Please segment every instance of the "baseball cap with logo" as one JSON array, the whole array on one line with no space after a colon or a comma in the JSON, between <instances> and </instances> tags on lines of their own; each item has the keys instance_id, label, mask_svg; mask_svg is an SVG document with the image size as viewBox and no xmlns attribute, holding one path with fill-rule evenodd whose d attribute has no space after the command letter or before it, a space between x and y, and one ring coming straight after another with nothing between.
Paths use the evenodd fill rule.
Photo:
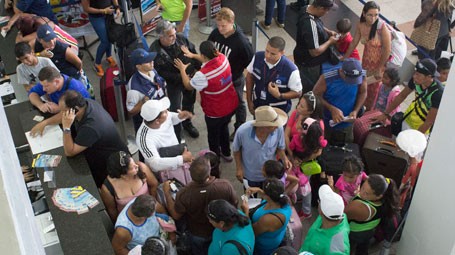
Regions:
<instances>
[{"instance_id":1,"label":"baseball cap with logo","mask_svg":"<svg viewBox=\"0 0 455 255\"><path fill-rule=\"evenodd\" d=\"M351 58L345 59L342 65L342 70L345 76L345 80L348 84L352 84L357 85L361 84L363 80L363 71L361 63L357 59Z\"/></svg>"},{"instance_id":2,"label":"baseball cap with logo","mask_svg":"<svg viewBox=\"0 0 455 255\"><path fill-rule=\"evenodd\" d=\"M45 40L43 41L48 42L57 37L53 30L49 25L45 24L44 24L40 26L37 31L37 38L40 39Z\"/></svg>"},{"instance_id":3,"label":"baseball cap with logo","mask_svg":"<svg viewBox=\"0 0 455 255\"><path fill-rule=\"evenodd\" d=\"M434 77L439 77L439 73L437 71L437 65L433 60L429 58L424 58L426 59L423 59L418 62L417 63L415 67L415 71L425 75L430 75Z\"/></svg>"},{"instance_id":4,"label":"baseball cap with logo","mask_svg":"<svg viewBox=\"0 0 455 255\"><path fill-rule=\"evenodd\" d=\"M149 63L152 61L153 61L157 54L154 52L148 52L145 50L141 48L137 48L139 49L135 49L131 54L131 61L134 66L136 65L140 65L145 63Z\"/></svg>"}]
</instances>

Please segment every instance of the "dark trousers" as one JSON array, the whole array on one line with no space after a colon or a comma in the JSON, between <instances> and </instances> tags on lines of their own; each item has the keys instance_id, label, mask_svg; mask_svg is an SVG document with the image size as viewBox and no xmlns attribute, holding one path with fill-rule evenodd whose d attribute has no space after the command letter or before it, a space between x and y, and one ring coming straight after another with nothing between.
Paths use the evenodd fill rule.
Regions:
<instances>
[{"instance_id":1,"label":"dark trousers","mask_svg":"<svg viewBox=\"0 0 455 255\"><path fill-rule=\"evenodd\" d=\"M243 97L245 82L245 78L243 74L233 82L235 90L237 94L239 102L238 106L235 112L235 114L236 122L233 124L236 131L242 124L246 122L247 111L246 110L246 105L245 101Z\"/></svg>"},{"instance_id":2,"label":"dark trousers","mask_svg":"<svg viewBox=\"0 0 455 255\"><path fill-rule=\"evenodd\" d=\"M218 155L221 155L221 153L226 156L230 156L231 154L228 125L234 113L233 112L223 117L217 118L212 118L205 115L205 120L207 128L207 133L208 139L209 149L214 152Z\"/></svg>"},{"instance_id":3,"label":"dark trousers","mask_svg":"<svg viewBox=\"0 0 455 255\"><path fill-rule=\"evenodd\" d=\"M320 65L309 67L304 66L298 63L298 67L302 84L302 92L303 94L312 90L315 84L318 80L320 76L321 72L321 65Z\"/></svg>"},{"instance_id":4,"label":"dark trousers","mask_svg":"<svg viewBox=\"0 0 455 255\"><path fill-rule=\"evenodd\" d=\"M175 85L168 85L167 90L167 94L169 98L170 102L170 112L177 112L177 110L185 110L190 112L194 114L194 104L196 100L196 91L194 90L190 91L183 88L183 84L179 84ZM182 124L174 125L174 130L179 142L181 141ZM191 122L189 120L184 120L183 124Z\"/></svg>"},{"instance_id":5,"label":"dark trousers","mask_svg":"<svg viewBox=\"0 0 455 255\"><path fill-rule=\"evenodd\" d=\"M266 0L265 19L265 23L266 25L270 25L272 21L273 14L275 6L275 2L277 2L277 21L282 24L284 24L285 19L286 5L286 1L284 0Z\"/></svg>"},{"instance_id":6,"label":"dark trousers","mask_svg":"<svg viewBox=\"0 0 455 255\"><path fill-rule=\"evenodd\" d=\"M355 254L358 255L368 255L368 252L370 240L374 235L375 231L375 229L366 231L358 232L350 232L349 239L350 239L351 249L355 249Z\"/></svg>"},{"instance_id":7,"label":"dark trousers","mask_svg":"<svg viewBox=\"0 0 455 255\"><path fill-rule=\"evenodd\" d=\"M435 49L430 51L422 47L422 48L432 59L437 60L441 57L441 55L442 51L446 51L448 49L450 37L451 36L447 35L445 36L439 37L436 42ZM420 60L421 59L426 58L426 56L419 52L418 56Z\"/></svg>"},{"instance_id":8,"label":"dark trousers","mask_svg":"<svg viewBox=\"0 0 455 255\"><path fill-rule=\"evenodd\" d=\"M205 238L193 235L191 235L191 253L194 255L207 255L209 246L210 246L211 240L210 238Z\"/></svg>"}]
</instances>

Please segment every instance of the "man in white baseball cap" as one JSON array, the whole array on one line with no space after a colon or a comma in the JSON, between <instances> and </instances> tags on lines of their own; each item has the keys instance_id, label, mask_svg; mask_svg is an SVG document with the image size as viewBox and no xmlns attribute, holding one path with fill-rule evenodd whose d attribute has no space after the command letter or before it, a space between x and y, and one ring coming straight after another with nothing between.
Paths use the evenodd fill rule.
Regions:
<instances>
[{"instance_id":1,"label":"man in white baseball cap","mask_svg":"<svg viewBox=\"0 0 455 255\"><path fill-rule=\"evenodd\" d=\"M336 193L327 185L322 185L319 190L319 195L320 201L318 209L319 215L316 220L310 228L300 251L307 251L316 254L350 254L349 234L350 230L346 215L344 213L344 203L342 197Z\"/></svg>"},{"instance_id":2,"label":"man in white baseball cap","mask_svg":"<svg viewBox=\"0 0 455 255\"><path fill-rule=\"evenodd\" d=\"M143 122L139 128L136 137L136 143L145 160L145 162L153 171L174 170L182 166L186 162L191 162L192 158L192 153L185 148L183 154L173 157L161 158L158 152L160 148L172 146L179 144L174 131L174 125L178 124L184 120L192 118L192 115L189 111L169 112L170 102L168 97L165 97L159 100L149 100L142 105L140 114L143 119Z\"/></svg>"}]
</instances>

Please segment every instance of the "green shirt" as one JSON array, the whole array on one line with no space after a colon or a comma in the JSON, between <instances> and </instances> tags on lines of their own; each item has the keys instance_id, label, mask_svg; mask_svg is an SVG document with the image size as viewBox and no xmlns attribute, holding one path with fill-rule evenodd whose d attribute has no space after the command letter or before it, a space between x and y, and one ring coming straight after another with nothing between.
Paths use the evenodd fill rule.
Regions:
<instances>
[{"instance_id":1,"label":"green shirt","mask_svg":"<svg viewBox=\"0 0 455 255\"><path fill-rule=\"evenodd\" d=\"M310 228L303 244L299 252L303 252L305 251L320 255L326 255L333 254L342 255L340 254L349 255L350 253L349 234L350 230L346 215L344 213L344 219L338 225L328 229L322 229L322 217L318 216L316 220Z\"/></svg>"},{"instance_id":2,"label":"green shirt","mask_svg":"<svg viewBox=\"0 0 455 255\"><path fill-rule=\"evenodd\" d=\"M186 7L186 6L183 0L161 0L161 3L163 7L163 10L162 15L163 19L173 22L178 22L182 20L183 18L184 11Z\"/></svg>"}]
</instances>

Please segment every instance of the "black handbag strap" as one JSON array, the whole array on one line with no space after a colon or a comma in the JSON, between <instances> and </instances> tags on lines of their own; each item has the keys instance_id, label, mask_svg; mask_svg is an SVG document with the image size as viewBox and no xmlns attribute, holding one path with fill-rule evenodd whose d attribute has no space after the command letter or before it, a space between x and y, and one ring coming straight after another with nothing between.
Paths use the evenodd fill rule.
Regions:
<instances>
[{"instance_id":1,"label":"black handbag strap","mask_svg":"<svg viewBox=\"0 0 455 255\"><path fill-rule=\"evenodd\" d=\"M438 89L438 86L432 86L428 89L427 93L423 93L419 94L418 95L413 101L413 102L417 102L418 100L430 95ZM417 104L414 104L414 106L412 110L408 112L403 116L403 120L405 120L415 109L416 111ZM433 89L430 88L434 87L433 88ZM425 121L424 119L423 121Z\"/></svg>"},{"instance_id":2,"label":"black handbag strap","mask_svg":"<svg viewBox=\"0 0 455 255\"><path fill-rule=\"evenodd\" d=\"M244 246L239 242L235 240L230 240L226 241L223 245L229 243L235 245L236 247L239 251L240 255L248 255L248 252Z\"/></svg>"},{"instance_id":3,"label":"black handbag strap","mask_svg":"<svg viewBox=\"0 0 455 255\"><path fill-rule=\"evenodd\" d=\"M285 223L277 213L276 213L273 212L268 214L274 215L277 219L278 218L282 225L286 224Z\"/></svg>"}]
</instances>

